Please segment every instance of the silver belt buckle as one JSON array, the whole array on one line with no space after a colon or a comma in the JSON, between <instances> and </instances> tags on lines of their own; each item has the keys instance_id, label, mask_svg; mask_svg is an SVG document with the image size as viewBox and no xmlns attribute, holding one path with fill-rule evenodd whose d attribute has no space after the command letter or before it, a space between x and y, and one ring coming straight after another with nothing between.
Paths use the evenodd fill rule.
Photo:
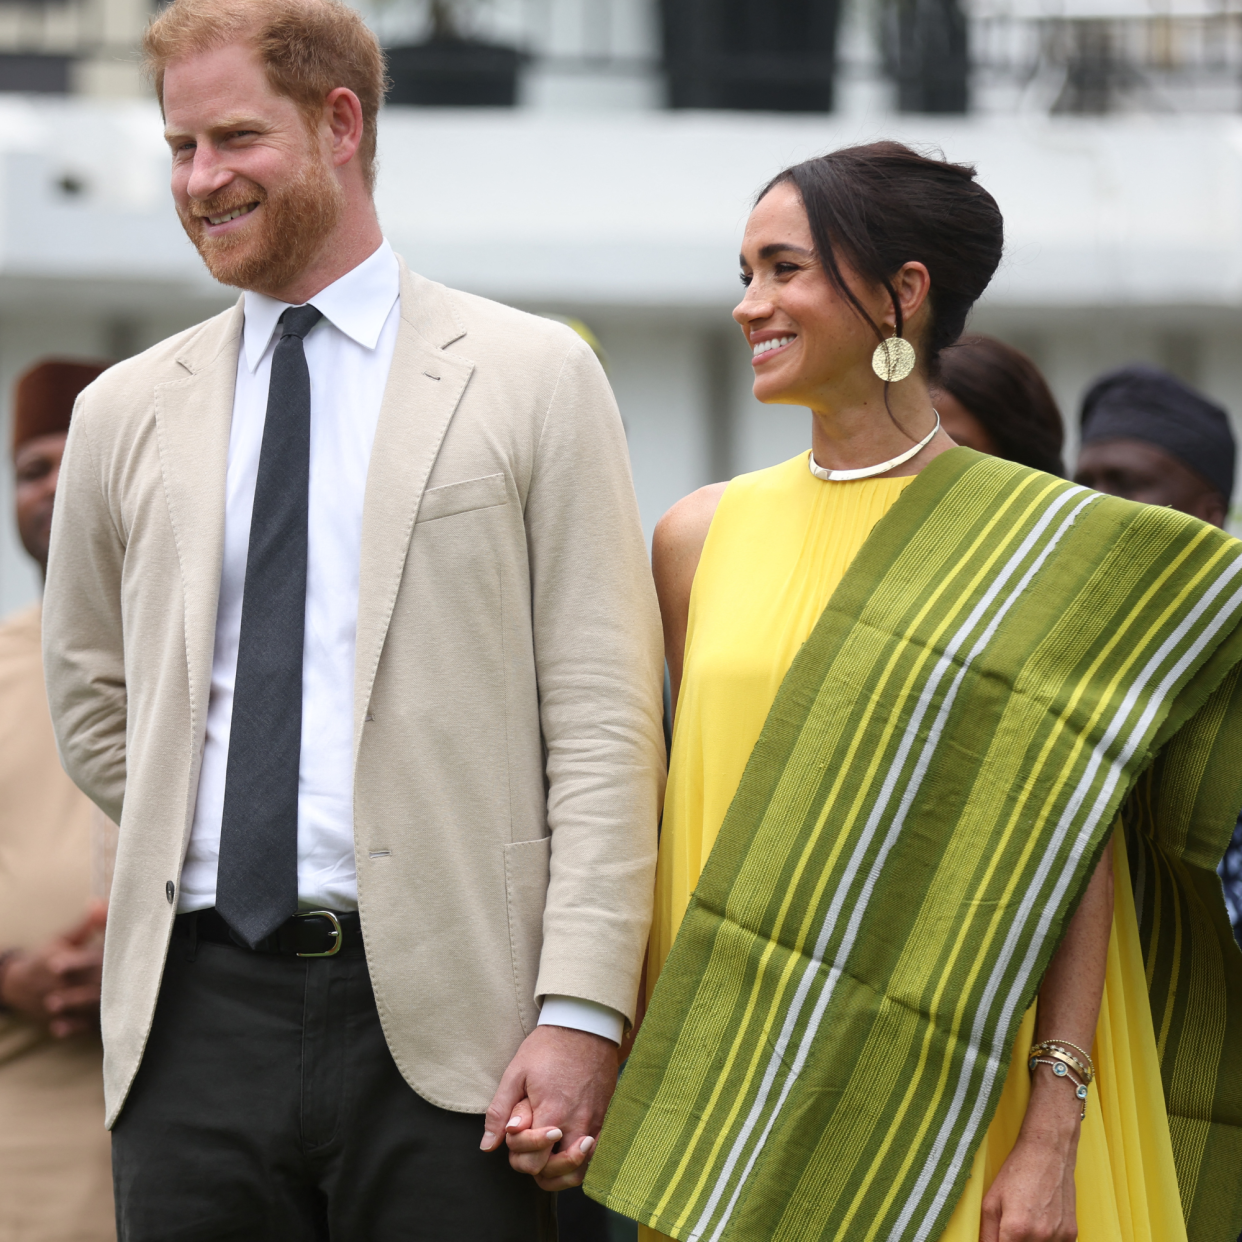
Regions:
<instances>
[{"instance_id":1,"label":"silver belt buckle","mask_svg":"<svg viewBox=\"0 0 1242 1242\"><path fill-rule=\"evenodd\" d=\"M325 917L330 921L334 941L332 947L325 951L308 953L299 952L295 955L300 958L318 958L336 955L340 950L343 940L342 929L338 919L333 912L325 910L318 910L296 915L297 918Z\"/></svg>"}]
</instances>

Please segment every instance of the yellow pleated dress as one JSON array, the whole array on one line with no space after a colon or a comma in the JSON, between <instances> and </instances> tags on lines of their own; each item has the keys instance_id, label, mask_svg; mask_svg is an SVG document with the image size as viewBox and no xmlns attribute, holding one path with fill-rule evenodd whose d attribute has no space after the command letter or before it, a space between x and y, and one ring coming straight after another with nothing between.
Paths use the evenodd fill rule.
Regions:
<instances>
[{"instance_id":1,"label":"yellow pleated dress","mask_svg":"<svg viewBox=\"0 0 1242 1242\"><path fill-rule=\"evenodd\" d=\"M694 579L662 832L647 979L649 997L785 672L869 533L914 478L823 482L810 475L804 453L781 465L732 480L720 501ZM1115 835L1116 900L1102 1008L1092 1056L1098 1069L1081 1135L1076 1172L1079 1242L1186 1242L1123 839ZM1024 1018L998 1110L976 1154L969 1181L940 1242L978 1242L981 1201L1016 1140L1030 1092L1025 1060L1034 1026L1034 1007ZM639 1227L644 1242L665 1237L649 1228Z\"/></svg>"}]
</instances>

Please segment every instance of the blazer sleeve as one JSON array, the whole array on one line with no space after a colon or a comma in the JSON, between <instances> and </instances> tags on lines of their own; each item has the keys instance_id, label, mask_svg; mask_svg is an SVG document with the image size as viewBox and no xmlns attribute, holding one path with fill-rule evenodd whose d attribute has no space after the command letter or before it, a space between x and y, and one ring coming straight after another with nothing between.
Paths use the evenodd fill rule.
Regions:
<instances>
[{"instance_id":1,"label":"blazer sleeve","mask_svg":"<svg viewBox=\"0 0 1242 1242\"><path fill-rule=\"evenodd\" d=\"M536 994L576 997L612 1007L633 1022L642 963L652 915L658 820L666 768L662 720L663 656L659 612L631 477L627 444L613 395L595 356L583 342L574 341L564 363L539 435L525 509L532 578L532 617L542 730L546 748L547 806L552 851Z\"/></svg>"},{"instance_id":2,"label":"blazer sleeve","mask_svg":"<svg viewBox=\"0 0 1242 1242\"><path fill-rule=\"evenodd\" d=\"M70 778L115 822L120 823L126 773L126 688L122 628L121 589L125 544L110 506L89 438L89 419L81 396L75 407L57 485L43 613L44 668L51 715L62 762Z\"/></svg>"}]
</instances>

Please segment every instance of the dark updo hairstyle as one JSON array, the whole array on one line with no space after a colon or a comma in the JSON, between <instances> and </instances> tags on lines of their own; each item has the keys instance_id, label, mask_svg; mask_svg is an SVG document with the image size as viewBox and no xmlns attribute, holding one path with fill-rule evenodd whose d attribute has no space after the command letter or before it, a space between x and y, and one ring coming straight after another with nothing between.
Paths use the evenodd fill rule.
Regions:
<instances>
[{"instance_id":1,"label":"dark updo hairstyle","mask_svg":"<svg viewBox=\"0 0 1242 1242\"><path fill-rule=\"evenodd\" d=\"M935 376L938 353L961 335L969 310L987 286L1001 259L1004 221L995 200L975 180L975 168L921 155L894 140L844 148L787 168L763 187L759 199L783 182L793 183L801 195L820 262L832 285L873 328L879 340L885 335L844 280L838 255L863 279L885 287L893 301L897 335L903 335L903 316L891 279L906 262L923 262L930 275L931 326L921 352L927 376Z\"/></svg>"},{"instance_id":2,"label":"dark updo hairstyle","mask_svg":"<svg viewBox=\"0 0 1242 1242\"><path fill-rule=\"evenodd\" d=\"M1063 458L1064 428L1059 408L1040 371L1025 353L996 339L980 335L964 336L946 349L940 357L937 387L953 396L988 432L1003 458L1062 477L1065 473Z\"/></svg>"}]
</instances>

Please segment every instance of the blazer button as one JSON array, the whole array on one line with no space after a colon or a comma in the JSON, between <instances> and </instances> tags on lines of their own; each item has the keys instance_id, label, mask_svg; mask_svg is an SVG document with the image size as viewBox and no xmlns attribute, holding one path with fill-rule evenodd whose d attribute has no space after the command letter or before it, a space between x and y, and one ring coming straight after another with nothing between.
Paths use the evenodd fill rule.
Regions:
<instances>
[{"instance_id":1,"label":"blazer button","mask_svg":"<svg viewBox=\"0 0 1242 1242\"><path fill-rule=\"evenodd\" d=\"M174 902L175 889L175 885L173 881L169 880L166 884L165 890L167 899L170 905Z\"/></svg>"}]
</instances>

